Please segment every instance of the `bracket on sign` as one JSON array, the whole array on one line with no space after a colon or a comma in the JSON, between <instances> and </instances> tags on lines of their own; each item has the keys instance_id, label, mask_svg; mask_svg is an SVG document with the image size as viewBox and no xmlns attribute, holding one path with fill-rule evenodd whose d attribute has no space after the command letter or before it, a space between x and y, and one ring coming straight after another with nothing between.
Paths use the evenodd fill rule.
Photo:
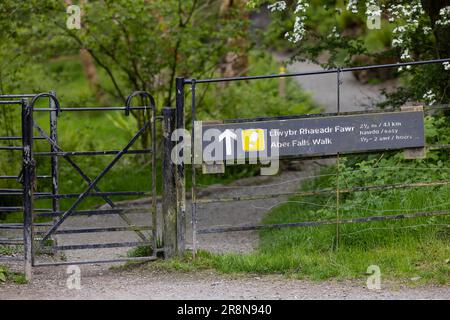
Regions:
<instances>
[{"instance_id":1,"label":"bracket on sign","mask_svg":"<svg viewBox=\"0 0 450 320\"><path fill-rule=\"evenodd\" d=\"M205 174L220 174L225 173L225 165L222 161L222 163L211 163L209 164L205 162L202 165L202 173Z\"/></svg>"},{"instance_id":2,"label":"bracket on sign","mask_svg":"<svg viewBox=\"0 0 450 320\"><path fill-rule=\"evenodd\" d=\"M404 158L407 160L421 159L425 159L426 157L426 148L424 147L422 148L417 148L405 149L403 155L404 153ZM400 111L407 112L412 112L423 111L423 106L402 106Z\"/></svg>"}]
</instances>

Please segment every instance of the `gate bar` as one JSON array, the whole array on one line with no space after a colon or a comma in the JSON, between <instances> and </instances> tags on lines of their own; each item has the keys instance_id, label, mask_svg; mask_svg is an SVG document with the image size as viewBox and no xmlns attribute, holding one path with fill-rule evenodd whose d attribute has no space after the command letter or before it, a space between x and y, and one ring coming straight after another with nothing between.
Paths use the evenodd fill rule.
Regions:
<instances>
[{"instance_id":1,"label":"gate bar","mask_svg":"<svg viewBox=\"0 0 450 320\"><path fill-rule=\"evenodd\" d=\"M19 99L26 98L32 98L37 95L35 94L8 94L4 95L0 95L0 99L16 99L21 98Z\"/></svg>"},{"instance_id":2,"label":"gate bar","mask_svg":"<svg viewBox=\"0 0 450 320\"><path fill-rule=\"evenodd\" d=\"M14 136L16 137L0 137L0 141L22 141L22 137L18 136ZM38 137L33 137L33 140L45 140L45 138L43 137L36 136Z\"/></svg>"},{"instance_id":3,"label":"gate bar","mask_svg":"<svg viewBox=\"0 0 450 320\"><path fill-rule=\"evenodd\" d=\"M138 231L143 231L152 230L152 226L129 226L125 227L110 227L96 228L74 229L69 229L57 230L54 234L54 235L61 234L79 234L92 233L115 232ZM40 232L36 232L36 234L41 235L45 234L45 232L43 231L38 231Z\"/></svg>"},{"instance_id":4,"label":"gate bar","mask_svg":"<svg viewBox=\"0 0 450 320\"><path fill-rule=\"evenodd\" d=\"M58 145L58 107L53 99L49 99L49 106L52 111L50 111L50 138ZM59 157L52 155L51 160L52 191L51 189L52 196L55 196L59 194ZM60 198L52 197L52 211L60 211ZM57 151L53 144L50 144L50 153L53 153ZM56 96L56 92L50 90L50 95ZM54 244L58 243L57 242L57 238L52 238ZM53 224L57 223L56 217L53 218Z\"/></svg>"},{"instance_id":5,"label":"gate bar","mask_svg":"<svg viewBox=\"0 0 450 320\"><path fill-rule=\"evenodd\" d=\"M89 156L106 155L104 156L111 155L116 155L120 153L122 151L116 150L112 150L108 151L74 151L60 152L56 151L50 152L37 152L33 155L41 157L48 156L56 157L79 156ZM148 154L152 153L152 150L148 149L145 149L141 150L130 150L125 153L128 154L132 155L136 154Z\"/></svg>"},{"instance_id":6,"label":"gate bar","mask_svg":"<svg viewBox=\"0 0 450 320\"><path fill-rule=\"evenodd\" d=\"M53 246L54 250L63 251L77 250L94 249L100 249L105 248L103 249L112 248L132 247L145 246L152 245L152 242L148 241L144 242L130 242L114 243L110 243L98 244L100 243L92 244L71 245Z\"/></svg>"},{"instance_id":7,"label":"gate bar","mask_svg":"<svg viewBox=\"0 0 450 320\"><path fill-rule=\"evenodd\" d=\"M122 196L144 196L153 194L151 192L137 191L119 191L117 192L91 192L86 195L86 197L99 197ZM61 199L78 198L81 194L82 193L66 194L60 194L54 195L51 193L35 193L35 199Z\"/></svg>"},{"instance_id":8,"label":"gate bar","mask_svg":"<svg viewBox=\"0 0 450 320\"><path fill-rule=\"evenodd\" d=\"M300 192L288 192L273 194L262 194L253 196L249 196L245 195L226 198L201 198L197 200L197 204L203 204L240 201L261 200L270 198L274 198L282 196L310 196L328 194L333 194L337 191L333 188L328 188L326 189L316 190L312 191ZM361 187L357 187L342 189L340 189L339 193L346 193L361 192L381 190L407 189L420 187L443 186L450 185L450 180L442 180L444 181L426 182L422 182L407 184L376 185Z\"/></svg>"},{"instance_id":9,"label":"gate bar","mask_svg":"<svg viewBox=\"0 0 450 320\"><path fill-rule=\"evenodd\" d=\"M422 212L410 214L402 214L378 216L352 218L336 220L337 219L330 220L314 221L298 222L279 224L257 225L248 225L232 227L217 227L199 230L198 234L222 233L229 232L247 231L269 229L277 229L293 227L311 227L325 225L345 224L369 222L392 220L408 219L426 217L450 215L450 211L436 211L434 212Z\"/></svg>"},{"instance_id":10,"label":"gate bar","mask_svg":"<svg viewBox=\"0 0 450 320\"><path fill-rule=\"evenodd\" d=\"M0 99L0 105L11 105L15 104L19 105L22 103L19 101L1 101Z\"/></svg>"},{"instance_id":11,"label":"gate bar","mask_svg":"<svg viewBox=\"0 0 450 320\"><path fill-rule=\"evenodd\" d=\"M0 179L7 179L16 180L20 178L19 176L0 176ZM52 178L51 176L43 175L38 176L40 175L36 176L36 178L41 179L48 179Z\"/></svg>"},{"instance_id":12,"label":"gate bar","mask_svg":"<svg viewBox=\"0 0 450 320\"><path fill-rule=\"evenodd\" d=\"M126 213L127 214L136 213L140 213L149 209L149 207L129 207L131 208L113 209L107 209L91 210L87 210L73 211L72 216L81 216L102 215L109 215ZM66 211L58 211L54 212L44 212L36 214L36 216L40 216L43 217L45 216L50 217L55 216L59 216L63 215Z\"/></svg>"},{"instance_id":13,"label":"gate bar","mask_svg":"<svg viewBox=\"0 0 450 320\"><path fill-rule=\"evenodd\" d=\"M0 146L0 150L9 151L22 151L23 149L23 147L18 147L4 146Z\"/></svg>"},{"instance_id":14,"label":"gate bar","mask_svg":"<svg viewBox=\"0 0 450 320\"><path fill-rule=\"evenodd\" d=\"M315 71L294 73L276 74L260 76L229 77L227 78L216 78L208 79L196 80L197 83L215 83L220 82L241 81L252 80L277 78L292 77L312 75L328 74L340 72L349 72L363 70L386 68L393 68L405 66L424 65L438 63L450 62L450 58L443 59L439 59L422 61L408 62L389 64L373 65L354 67L347 67L338 69L320 70ZM185 79L184 82L186 84L191 84L193 80Z\"/></svg>"},{"instance_id":15,"label":"gate bar","mask_svg":"<svg viewBox=\"0 0 450 320\"><path fill-rule=\"evenodd\" d=\"M117 111L138 110L147 110L150 108L148 107L143 106L140 106L136 107L129 107L131 108L123 107L88 107L68 108L60 108L61 113L62 112L72 112L93 111ZM48 112L54 110L50 108L35 108L34 111L37 112Z\"/></svg>"},{"instance_id":16,"label":"gate bar","mask_svg":"<svg viewBox=\"0 0 450 320\"><path fill-rule=\"evenodd\" d=\"M14 212L23 211L23 207L0 207L0 212L7 212L11 211Z\"/></svg>"},{"instance_id":17,"label":"gate bar","mask_svg":"<svg viewBox=\"0 0 450 320\"><path fill-rule=\"evenodd\" d=\"M3 229L10 230L8 229L15 230L23 229L23 224L13 223L9 224L0 224L0 229ZM44 227L51 226L51 223L35 223L34 226L37 227Z\"/></svg>"},{"instance_id":18,"label":"gate bar","mask_svg":"<svg viewBox=\"0 0 450 320\"><path fill-rule=\"evenodd\" d=\"M148 257L137 257L123 258L104 260L82 261L63 262L47 263L38 263L34 264L34 267L40 267L59 266L76 265L97 264L117 263L124 262L140 262L153 261L157 259L157 257L155 256L150 256Z\"/></svg>"}]
</instances>

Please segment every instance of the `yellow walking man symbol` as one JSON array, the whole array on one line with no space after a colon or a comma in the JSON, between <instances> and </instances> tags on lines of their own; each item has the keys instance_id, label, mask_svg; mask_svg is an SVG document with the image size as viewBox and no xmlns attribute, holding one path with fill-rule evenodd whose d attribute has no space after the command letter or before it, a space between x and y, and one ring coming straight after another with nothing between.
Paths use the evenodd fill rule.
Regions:
<instances>
[{"instance_id":1,"label":"yellow walking man symbol","mask_svg":"<svg viewBox=\"0 0 450 320\"><path fill-rule=\"evenodd\" d=\"M265 150L265 140L264 129L248 129L246 130L242 130L242 145L243 151L248 152L262 151Z\"/></svg>"}]
</instances>

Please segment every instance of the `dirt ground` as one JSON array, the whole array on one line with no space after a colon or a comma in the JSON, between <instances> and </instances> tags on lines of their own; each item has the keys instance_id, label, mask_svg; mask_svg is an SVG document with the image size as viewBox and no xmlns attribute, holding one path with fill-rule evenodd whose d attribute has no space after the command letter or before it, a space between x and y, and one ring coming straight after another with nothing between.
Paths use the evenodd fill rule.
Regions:
<instances>
[{"instance_id":1,"label":"dirt ground","mask_svg":"<svg viewBox=\"0 0 450 320\"><path fill-rule=\"evenodd\" d=\"M148 272L107 270L102 267L81 266L81 289L68 289L66 285L67 278L66 269L62 267L39 269L36 273L33 282L27 285L0 285L0 300L7 299L86 299L90 300L101 299L136 299L143 300L164 299L199 300L222 299L226 300L235 299L287 299L294 300L317 299L444 299L450 300L450 288L429 286L413 288L382 282L381 290L368 290L364 281L358 282L338 282L332 281L316 282L288 279L278 275L268 276L236 275L238 276L222 275L207 271L186 273L178 272L146 271Z\"/></svg>"}]
</instances>

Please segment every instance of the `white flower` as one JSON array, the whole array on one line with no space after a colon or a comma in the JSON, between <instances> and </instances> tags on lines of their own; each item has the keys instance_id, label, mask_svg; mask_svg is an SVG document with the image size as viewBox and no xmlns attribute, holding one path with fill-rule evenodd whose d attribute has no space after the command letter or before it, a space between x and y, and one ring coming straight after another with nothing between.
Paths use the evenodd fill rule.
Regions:
<instances>
[{"instance_id":1,"label":"white flower","mask_svg":"<svg viewBox=\"0 0 450 320\"><path fill-rule=\"evenodd\" d=\"M443 64L444 68L446 71L450 70L450 62L444 62Z\"/></svg>"},{"instance_id":2,"label":"white flower","mask_svg":"<svg viewBox=\"0 0 450 320\"><path fill-rule=\"evenodd\" d=\"M366 2L366 16L369 17L381 17L382 12L381 9L378 4L377 1L373 0L370 0Z\"/></svg>"},{"instance_id":3,"label":"white flower","mask_svg":"<svg viewBox=\"0 0 450 320\"><path fill-rule=\"evenodd\" d=\"M401 33L405 32L406 28L405 30L405 26L399 26L393 29L393 33Z\"/></svg>"},{"instance_id":4,"label":"white flower","mask_svg":"<svg viewBox=\"0 0 450 320\"><path fill-rule=\"evenodd\" d=\"M409 52L409 49L405 49L401 56L401 60L407 60L411 58L411 56Z\"/></svg>"},{"instance_id":5,"label":"white flower","mask_svg":"<svg viewBox=\"0 0 450 320\"><path fill-rule=\"evenodd\" d=\"M277 1L277 2L272 4L267 7L271 12L280 11L284 11L286 9L286 5L287 6L285 1Z\"/></svg>"},{"instance_id":6,"label":"white flower","mask_svg":"<svg viewBox=\"0 0 450 320\"><path fill-rule=\"evenodd\" d=\"M310 6L308 5L310 4L302 2L305 0L298 0L297 3L294 13L296 14L301 13L305 13L307 9Z\"/></svg>"},{"instance_id":7,"label":"white flower","mask_svg":"<svg viewBox=\"0 0 450 320\"><path fill-rule=\"evenodd\" d=\"M419 21L424 14L424 11L421 4L421 0L413 0L406 4L395 4L388 7L389 19L390 22L398 21L398 25L393 29L394 37L392 42L392 46L402 48L411 47L410 39L410 35L415 33L419 27ZM432 29L428 27L423 27L423 31L426 36ZM408 58L408 54L404 54L404 58Z\"/></svg>"},{"instance_id":8,"label":"white flower","mask_svg":"<svg viewBox=\"0 0 450 320\"><path fill-rule=\"evenodd\" d=\"M347 5L347 10L350 11L355 14L358 13L358 9L357 4L358 4L358 0L349 0L349 3Z\"/></svg>"},{"instance_id":9,"label":"white flower","mask_svg":"<svg viewBox=\"0 0 450 320\"><path fill-rule=\"evenodd\" d=\"M427 26L424 26L422 30L423 30L424 35L428 35L432 30L432 28Z\"/></svg>"},{"instance_id":10,"label":"white flower","mask_svg":"<svg viewBox=\"0 0 450 320\"><path fill-rule=\"evenodd\" d=\"M394 38L392 42L392 46L395 47L399 47L403 44L403 40L400 38Z\"/></svg>"},{"instance_id":11,"label":"white flower","mask_svg":"<svg viewBox=\"0 0 450 320\"><path fill-rule=\"evenodd\" d=\"M440 19L436 21L436 25L445 26L446 26L450 25L450 6L448 6L446 7L441 9L439 13Z\"/></svg>"},{"instance_id":12,"label":"white flower","mask_svg":"<svg viewBox=\"0 0 450 320\"><path fill-rule=\"evenodd\" d=\"M423 99L431 105L435 104L436 102L436 97L435 92L434 94L432 90L430 90L423 95Z\"/></svg>"},{"instance_id":13,"label":"white flower","mask_svg":"<svg viewBox=\"0 0 450 320\"><path fill-rule=\"evenodd\" d=\"M334 26L331 31L331 33L326 37L329 38L339 38L340 36L340 35L337 30L337 28L338 27Z\"/></svg>"},{"instance_id":14,"label":"white flower","mask_svg":"<svg viewBox=\"0 0 450 320\"><path fill-rule=\"evenodd\" d=\"M309 4L304 2L304 0L298 0L297 3L295 11L296 16L294 25L294 29L290 32L286 33L285 36L289 41L293 43L297 43L301 41L303 38L306 32L305 25L306 16L305 14L309 5Z\"/></svg>"}]
</instances>

